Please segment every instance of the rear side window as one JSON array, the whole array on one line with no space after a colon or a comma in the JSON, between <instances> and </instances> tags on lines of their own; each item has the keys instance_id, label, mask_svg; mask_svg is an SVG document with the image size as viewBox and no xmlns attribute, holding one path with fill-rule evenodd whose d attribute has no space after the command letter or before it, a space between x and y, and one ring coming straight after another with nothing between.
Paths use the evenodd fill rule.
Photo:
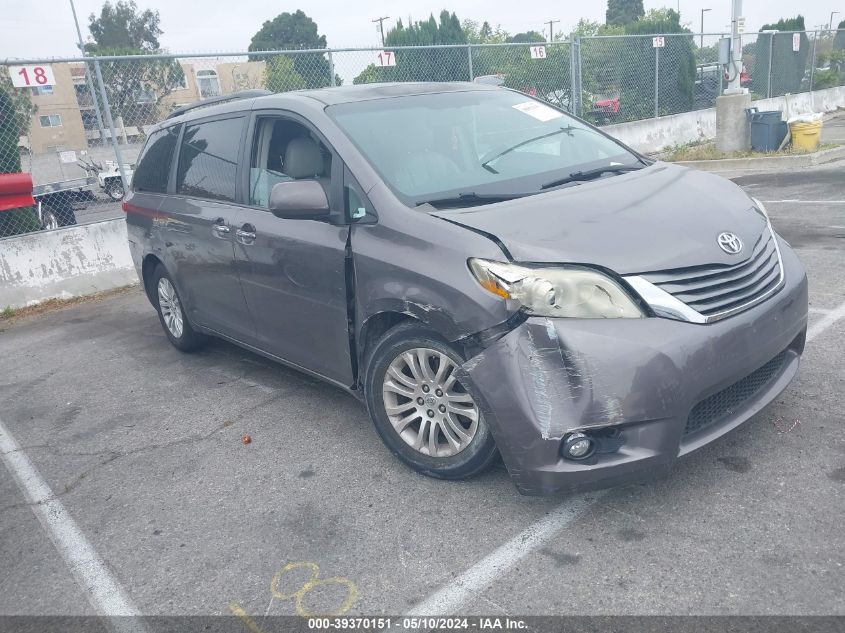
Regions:
<instances>
[{"instance_id":1,"label":"rear side window","mask_svg":"<svg viewBox=\"0 0 845 633\"><path fill-rule=\"evenodd\" d=\"M237 161L244 121L244 117L238 117L190 125L186 125L180 149L176 183L176 194L231 202L235 202L235 185L237 177Z\"/></svg>"},{"instance_id":2,"label":"rear side window","mask_svg":"<svg viewBox=\"0 0 845 633\"><path fill-rule=\"evenodd\" d=\"M150 135L133 177L132 186L134 191L161 193L166 193L174 153L178 136L179 126L172 126L165 129L157 131Z\"/></svg>"}]
</instances>

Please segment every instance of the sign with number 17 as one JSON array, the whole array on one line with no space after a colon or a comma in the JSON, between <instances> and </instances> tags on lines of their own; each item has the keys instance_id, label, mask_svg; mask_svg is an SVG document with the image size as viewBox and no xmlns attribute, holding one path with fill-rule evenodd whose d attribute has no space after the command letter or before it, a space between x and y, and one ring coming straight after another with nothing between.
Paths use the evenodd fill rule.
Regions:
<instances>
[{"instance_id":1,"label":"sign with number 17","mask_svg":"<svg viewBox=\"0 0 845 633\"><path fill-rule=\"evenodd\" d=\"M395 55L393 51L379 51L376 56L376 65L381 66L395 66L396 64Z\"/></svg>"},{"instance_id":2,"label":"sign with number 17","mask_svg":"<svg viewBox=\"0 0 845 633\"><path fill-rule=\"evenodd\" d=\"M55 81L52 69L49 65L31 65L29 66L9 66L9 73L14 87L24 88L42 86L51 86L55 85Z\"/></svg>"}]
</instances>

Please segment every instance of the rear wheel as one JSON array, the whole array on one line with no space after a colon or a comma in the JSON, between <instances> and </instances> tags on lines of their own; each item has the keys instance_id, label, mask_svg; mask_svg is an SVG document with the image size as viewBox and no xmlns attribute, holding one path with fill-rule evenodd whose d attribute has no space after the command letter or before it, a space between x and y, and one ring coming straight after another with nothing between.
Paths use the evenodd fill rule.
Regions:
<instances>
[{"instance_id":1,"label":"rear wheel","mask_svg":"<svg viewBox=\"0 0 845 633\"><path fill-rule=\"evenodd\" d=\"M461 382L456 371L464 361L459 351L432 331L415 323L400 325L388 332L376 345L368 357L364 389L369 411L379 433L386 445L404 462L415 470L429 476L447 479L465 479L483 472L496 457L495 442L477 404Z\"/></svg>"},{"instance_id":2,"label":"rear wheel","mask_svg":"<svg viewBox=\"0 0 845 633\"><path fill-rule=\"evenodd\" d=\"M206 342L207 337L195 331L187 320L182 302L172 281L163 265L159 264L152 275L152 287L155 293L156 301L156 306L161 324L168 338L173 345L182 351L188 352L199 348Z\"/></svg>"}]
</instances>

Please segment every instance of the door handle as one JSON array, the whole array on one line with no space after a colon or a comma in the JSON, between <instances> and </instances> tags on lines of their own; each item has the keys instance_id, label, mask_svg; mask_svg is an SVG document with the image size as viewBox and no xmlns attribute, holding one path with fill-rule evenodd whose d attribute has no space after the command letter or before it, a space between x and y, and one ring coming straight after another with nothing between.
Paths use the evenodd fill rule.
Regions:
<instances>
[{"instance_id":1,"label":"door handle","mask_svg":"<svg viewBox=\"0 0 845 633\"><path fill-rule=\"evenodd\" d=\"M225 220L222 218L218 218L214 220L212 226L212 230L216 237L221 239L225 239L228 233L230 233L230 227L225 224Z\"/></svg>"},{"instance_id":2,"label":"door handle","mask_svg":"<svg viewBox=\"0 0 845 633\"><path fill-rule=\"evenodd\" d=\"M238 241L245 245L249 245L253 244L256 238L256 231L254 226L249 223L245 223L236 232L236 237Z\"/></svg>"}]
</instances>

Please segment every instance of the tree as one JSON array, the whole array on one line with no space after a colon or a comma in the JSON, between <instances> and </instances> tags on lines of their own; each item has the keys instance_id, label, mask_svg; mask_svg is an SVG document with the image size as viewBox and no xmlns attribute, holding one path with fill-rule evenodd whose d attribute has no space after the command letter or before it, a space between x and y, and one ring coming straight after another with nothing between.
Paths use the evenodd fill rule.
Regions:
<instances>
[{"instance_id":1,"label":"tree","mask_svg":"<svg viewBox=\"0 0 845 633\"><path fill-rule=\"evenodd\" d=\"M612 25L623 26L641 19L644 15L643 0L608 0L608 6L606 12L606 25Z\"/></svg>"},{"instance_id":2,"label":"tree","mask_svg":"<svg viewBox=\"0 0 845 633\"><path fill-rule=\"evenodd\" d=\"M799 15L794 18L780 20L776 23L762 26L757 38L754 72L752 74L752 88L755 93L774 96L801 91L809 54L809 40L805 32L804 17ZM800 44L798 53L793 50L793 32L799 32ZM761 31L780 31L785 33L765 33Z\"/></svg>"},{"instance_id":3,"label":"tree","mask_svg":"<svg viewBox=\"0 0 845 633\"><path fill-rule=\"evenodd\" d=\"M438 49L426 48L422 50L396 50L395 55L396 65L392 67L366 69L354 79L354 83L364 83L371 80L382 81L466 81L470 79L468 53L466 49ZM468 44L468 39L456 15L445 10L439 14L439 21L432 15L426 20L411 23L406 27L400 19L385 36L385 48L389 50L394 47L419 47L443 44Z\"/></svg>"},{"instance_id":4,"label":"tree","mask_svg":"<svg viewBox=\"0 0 845 633\"><path fill-rule=\"evenodd\" d=\"M186 78L181 66L176 60L161 59L155 60L104 61L100 63L103 80L111 109L116 117L121 117L124 124L139 126L156 122L165 114L162 110L162 100L176 88L184 85ZM84 46L87 52L99 55L130 55L162 53L158 37L163 34L158 11L145 10L141 12L134 1L119 0L114 5L106 0L98 17L92 13L89 17L89 31L92 39Z\"/></svg>"},{"instance_id":5,"label":"tree","mask_svg":"<svg viewBox=\"0 0 845 633\"><path fill-rule=\"evenodd\" d=\"M302 89L307 87L307 83L302 76L297 73L294 67L295 61L286 55L280 54L267 59L265 63L264 84L269 91L276 92L283 92Z\"/></svg>"},{"instance_id":6,"label":"tree","mask_svg":"<svg viewBox=\"0 0 845 633\"><path fill-rule=\"evenodd\" d=\"M526 43L545 42L546 38L544 35L534 31L529 31L525 32L522 32L506 38L506 42L511 43Z\"/></svg>"},{"instance_id":7,"label":"tree","mask_svg":"<svg viewBox=\"0 0 845 633\"><path fill-rule=\"evenodd\" d=\"M18 144L20 136L28 135L32 116L37 110L27 96L28 90L19 89L12 86L7 66L0 66L0 173L21 173L21 164ZM36 230L40 227L37 218L32 207L23 208L0 212L0 238Z\"/></svg>"},{"instance_id":8,"label":"tree","mask_svg":"<svg viewBox=\"0 0 845 633\"><path fill-rule=\"evenodd\" d=\"M248 48L249 52L289 50L325 49L327 45L326 36L318 34L318 25L300 9L293 13L283 12L271 20L265 21L260 29L252 38ZM331 72L330 65L324 54L319 53L293 55L293 69L304 80L307 88L318 88L331 85ZM261 55L249 55L250 61L266 59L272 59ZM336 77L336 83L340 83Z\"/></svg>"},{"instance_id":9,"label":"tree","mask_svg":"<svg viewBox=\"0 0 845 633\"><path fill-rule=\"evenodd\" d=\"M140 13L134 0L129 1L119 0L113 5L107 0L104 4L98 18L93 12L89 17L89 30L94 41L85 45L88 52L97 52L103 49L127 49L146 52L156 52L160 50L158 37L163 34L160 25L160 17L158 12L147 9Z\"/></svg>"}]
</instances>

